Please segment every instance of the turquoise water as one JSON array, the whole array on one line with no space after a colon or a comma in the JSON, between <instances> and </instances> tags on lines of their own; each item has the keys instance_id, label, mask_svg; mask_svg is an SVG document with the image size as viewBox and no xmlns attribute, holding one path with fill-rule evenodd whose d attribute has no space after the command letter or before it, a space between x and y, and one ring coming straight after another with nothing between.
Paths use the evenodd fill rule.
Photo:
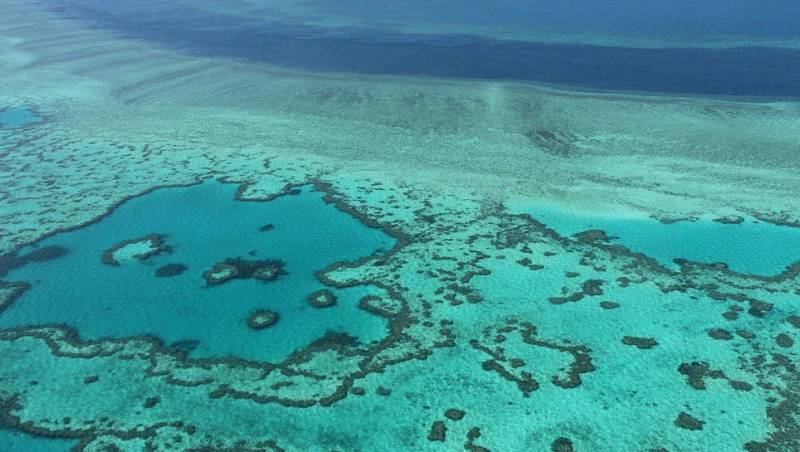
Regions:
<instances>
[{"instance_id":1,"label":"turquoise water","mask_svg":"<svg viewBox=\"0 0 800 452\"><path fill-rule=\"evenodd\" d=\"M269 202L234 201L236 185L208 182L191 187L161 189L127 202L98 223L71 232L59 234L42 241L39 246L60 246L69 250L65 256L41 263L30 264L11 272L5 279L30 282L33 286L0 317L0 327L65 323L75 328L84 339L154 335L169 344L178 342L191 349L193 357L214 357L231 356L262 361L277 360L325 334L329 330L347 332L366 343L385 336L384 321L357 308L361 296L371 293L369 287L334 290L339 302L333 307L318 310L309 305L305 296L324 287L313 274L334 262L352 260L391 248L395 240L376 229L370 229L351 216L322 201L323 194L306 189L296 196L285 196ZM287 274L267 283L253 279L238 279L207 288L201 273L230 257L283 260ZM151 233L163 234L171 250L141 261L135 260L114 267L101 262L103 252L121 241L142 237ZM270 309L281 317L275 326L257 332L247 328L247 316L256 309ZM186 271L174 277L155 277L156 268L175 262L188 266ZM266 224L275 225L268 231L259 231Z\"/></svg>"},{"instance_id":2,"label":"turquoise water","mask_svg":"<svg viewBox=\"0 0 800 452\"><path fill-rule=\"evenodd\" d=\"M613 242L654 258L664 265L675 269L679 267L673 260L681 258L696 262L711 263L723 262L737 272L760 275L774 275L780 273L789 265L800 260L800 229L747 219L739 224L726 224L708 220L682 221L666 224L654 219L636 219L578 215L565 210L543 206L532 208L525 207L524 211L563 235L572 235L586 230L597 229L604 231L613 238Z\"/></svg>"},{"instance_id":3,"label":"turquoise water","mask_svg":"<svg viewBox=\"0 0 800 452\"><path fill-rule=\"evenodd\" d=\"M36 123L42 120L42 118L32 111L28 109L20 107L11 107L0 111L0 128L5 128L10 129L17 128Z\"/></svg>"},{"instance_id":4,"label":"turquoise water","mask_svg":"<svg viewBox=\"0 0 800 452\"><path fill-rule=\"evenodd\" d=\"M511 451L656 451L800 450L800 273L769 279L800 259L800 229L747 219L738 225L703 220L662 223L646 216L764 211L764 218L799 219L793 200L798 102L694 99L694 95L728 94L800 98L800 47L787 46L800 36L798 1L625 2L620 0L385 1L347 0L172 0L21 0L7 3L0 18L0 85L8 88L0 118L0 247L40 240L0 259L0 452L64 450ZM601 228L616 242L678 270L676 259L726 263L740 275L702 267L673 273L612 248L556 236L517 211L529 213L564 236ZM186 187L156 188L211 176L252 182L245 194L271 194L287 183L320 180L334 191L340 210L309 184L269 201L236 200L238 185L212 180ZM594 200L607 193L609 207L577 214L556 196L589 192ZM574 94L507 82L516 80L546 82L591 91ZM681 98L595 94L594 89L687 94ZM622 218L615 210L657 199L638 219ZM140 339L144 334L199 359L186 359ZM313 307L308 299L330 290L337 300L328 307ZM368 227L354 212L362 212L384 229ZM499 200L519 196L520 203L503 207ZM15 425L41 438L5 430ZM121 203L99 218L104 203Z\"/></svg>"},{"instance_id":5,"label":"turquoise water","mask_svg":"<svg viewBox=\"0 0 800 452\"><path fill-rule=\"evenodd\" d=\"M0 450L4 451L35 452L60 452L71 449L78 442L74 440L54 439L30 436L19 432L0 428Z\"/></svg>"}]
</instances>

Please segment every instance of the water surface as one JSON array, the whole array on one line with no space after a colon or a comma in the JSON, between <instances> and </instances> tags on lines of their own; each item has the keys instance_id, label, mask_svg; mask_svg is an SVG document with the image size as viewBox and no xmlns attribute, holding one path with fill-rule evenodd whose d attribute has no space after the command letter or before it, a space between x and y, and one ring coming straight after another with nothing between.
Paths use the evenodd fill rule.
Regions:
<instances>
[{"instance_id":1,"label":"water surface","mask_svg":"<svg viewBox=\"0 0 800 452\"><path fill-rule=\"evenodd\" d=\"M690 46L667 48L649 48L537 42L501 39L469 33L405 33L373 23L370 27L346 25L325 27L299 20L275 18L268 8L247 16L230 15L201 3L189 7L152 0L109 4L102 2L78 2L74 0L56 5L61 14L82 19L92 26L111 29L133 38L144 39L192 53L260 61L283 67L313 71L390 75L520 80L594 89L737 96L800 97L800 49L771 47L694 48ZM665 19L679 22L687 13L678 7L660 8L635 7L632 16L618 4L612 4L596 25L602 29L615 29L628 23L631 32L649 30L654 22L663 23L664 9L673 12ZM511 8L508 14L522 22L560 9L564 27L583 30L580 18L592 17L585 2L568 2L566 7L545 4L540 8ZM717 11L732 15L720 34L752 22L752 8L717 5L706 10L700 7L697 21L681 21L694 32L703 28ZM780 24L790 22L800 28L791 14L797 6L781 3L770 17ZM471 19L453 14L451 20L462 24ZM427 10L430 17L441 10L435 7ZM473 5L471 11L477 15L481 10ZM365 8L367 16L376 9ZM787 25L778 26L778 30L791 28Z\"/></svg>"}]
</instances>

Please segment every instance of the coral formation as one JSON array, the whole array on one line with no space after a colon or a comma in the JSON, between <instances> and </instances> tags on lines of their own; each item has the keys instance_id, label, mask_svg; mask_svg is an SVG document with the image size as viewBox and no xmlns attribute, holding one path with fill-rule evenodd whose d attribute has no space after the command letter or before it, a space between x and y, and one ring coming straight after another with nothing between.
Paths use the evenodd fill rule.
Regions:
<instances>
[{"instance_id":1,"label":"coral formation","mask_svg":"<svg viewBox=\"0 0 800 452\"><path fill-rule=\"evenodd\" d=\"M325 308L333 306L336 304L336 297L329 290L323 289L312 293L308 295L307 300L310 305L316 308Z\"/></svg>"},{"instance_id":2,"label":"coral formation","mask_svg":"<svg viewBox=\"0 0 800 452\"><path fill-rule=\"evenodd\" d=\"M206 271L202 275L206 282L207 286L214 286L222 284L234 279L249 279L251 278L266 282L274 280L286 272L283 269L284 265L281 261L273 259L263 260L249 260L241 258L229 258L221 262L216 264L210 269Z\"/></svg>"},{"instance_id":3,"label":"coral formation","mask_svg":"<svg viewBox=\"0 0 800 452\"><path fill-rule=\"evenodd\" d=\"M144 261L151 257L171 249L165 243L165 237L158 234L149 234L142 237L124 240L115 244L106 250L102 256L102 260L105 264L113 266L118 266L122 263L134 260Z\"/></svg>"},{"instance_id":4,"label":"coral formation","mask_svg":"<svg viewBox=\"0 0 800 452\"><path fill-rule=\"evenodd\" d=\"M250 314L247 321L248 327L254 330L259 330L273 326L279 321L279 314L269 310L257 310Z\"/></svg>"}]
</instances>

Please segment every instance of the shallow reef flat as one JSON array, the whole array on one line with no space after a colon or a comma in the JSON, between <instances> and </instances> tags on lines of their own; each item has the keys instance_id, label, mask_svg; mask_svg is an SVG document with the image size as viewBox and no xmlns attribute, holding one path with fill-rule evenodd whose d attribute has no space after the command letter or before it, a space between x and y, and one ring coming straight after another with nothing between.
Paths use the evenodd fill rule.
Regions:
<instances>
[{"instance_id":1,"label":"shallow reef flat","mask_svg":"<svg viewBox=\"0 0 800 452\"><path fill-rule=\"evenodd\" d=\"M626 220L659 228L711 222L746 239L753 224L780 228L779 240L795 246L800 226L797 138L800 134L800 105L790 100L745 100L571 92L525 84L302 73L248 62L187 55L81 25L33 3L10 3L0 21L0 108L24 108L40 120L0 130L0 423L0 443L5 449L104 450L536 450L800 450L800 258L742 267L709 249L699 256L669 255L626 239ZM202 274L222 264L244 276L208 286ZM574 216L554 220L535 208L553 204ZM326 289L337 301L324 309L310 305ZM251 329L247 321L267 310L279 314ZM287 273L257 279L268 262ZM605 223L572 221L600 211ZM119 265L103 263L107 252Z\"/></svg>"}]
</instances>

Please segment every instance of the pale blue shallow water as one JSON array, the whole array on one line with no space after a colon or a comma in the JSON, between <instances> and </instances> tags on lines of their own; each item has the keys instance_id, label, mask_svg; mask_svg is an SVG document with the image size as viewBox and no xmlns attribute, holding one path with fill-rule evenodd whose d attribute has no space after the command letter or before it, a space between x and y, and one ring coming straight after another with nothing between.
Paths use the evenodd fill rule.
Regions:
<instances>
[{"instance_id":1,"label":"pale blue shallow water","mask_svg":"<svg viewBox=\"0 0 800 452\"><path fill-rule=\"evenodd\" d=\"M0 110L0 128L13 129L40 122L43 119L35 113L28 109L20 107L10 107L5 109Z\"/></svg>"},{"instance_id":2,"label":"pale blue shallow water","mask_svg":"<svg viewBox=\"0 0 800 452\"><path fill-rule=\"evenodd\" d=\"M599 229L613 237L613 242L654 258L667 267L678 269L674 259L682 258L697 262L710 263L725 262L732 270L743 273L767 276L781 273L787 266L800 260L800 229L747 219L742 224L725 224L708 220L684 221L666 224L654 219L637 219L591 216L584 216L561 209L540 206L535 208L526 208L525 212L564 235L572 235L586 230Z\"/></svg>"},{"instance_id":3,"label":"pale blue shallow water","mask_svg":"<svg viewBox=\"0 0 800 452\"><path fill-rule=\"evenodd\" d=\"M0 317L0 327L65 323L75 328L84 339L152 334L169 344L178 341L198 341L193 357L218 357L229 356L262 361L278 360L330 331L346 332L366 342L381 339L386 333L384 321L357 308L357 303L371 289L359 287L333 291L339 298L337 306L323 309L312 308L306 301L307 294L325 287L315 278L315 272L335 262L352 260L391 248L395 240L378 230L366 227L355 218L322 201L323 194L306 189L296 196L285 196L269 202L234 201L236 185L208 182L197 186L161 189L126 202L99 223L41 241L40 246L63 246L70 251L64 256L42 263L30 264L11 272L6 279L29 282L33 286ZM256 280L233 280L219 286L207 287L201 273L229 257L283 260L288 274L268 283ZM101 262L102 252L122 240L139 238L151 233L164 234L175 251L114 267ZM247 328L247 316L256 309L269 309L280 314L280 321L273 327L256 332ZM189 267L182 275L158 279L154 273L161 264L181 263ZM258 230L265 224L273 224L275 228L265 233Z\"/></svg>"}]
</instances>

